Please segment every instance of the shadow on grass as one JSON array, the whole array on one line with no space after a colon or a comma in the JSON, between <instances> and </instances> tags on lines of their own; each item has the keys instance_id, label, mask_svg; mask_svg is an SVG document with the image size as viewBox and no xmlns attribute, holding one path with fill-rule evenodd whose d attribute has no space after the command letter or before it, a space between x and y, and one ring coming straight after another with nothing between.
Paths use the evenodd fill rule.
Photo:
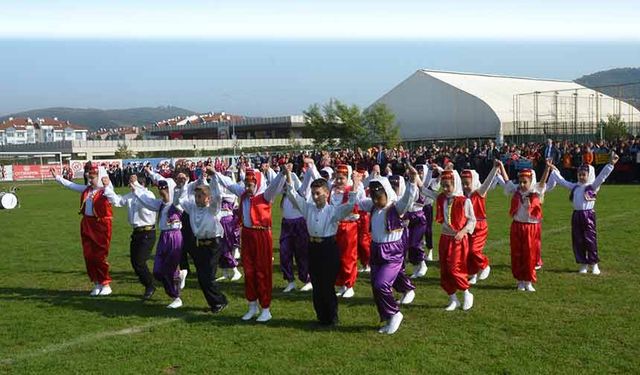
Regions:
<instances>
[{"instance_id":1,"label":"shadow on grass","mask_svg":"<svg viewBox=\"0 0 640 375\"><path fill-rule=\"evenodd\" d=\"M136 295L134 300L129 300L127 295L120 294L116 296L104 297L90 297L86 291L70 290L52 290L40 288L0 288L0 301L28 301L44 303L57 306L90 312L98 313L106 317L134 316L148 318L154 317L171 318L178 318L188 323L214 322L226 326L241 326L262 325L255 322L244 322L237 315L212 314L204 307L184 307L176 310L166 309L164 304L157 301L143 302ZM264 325L273 328L287 328L313 331L366 332L376 327L364 325L357 325L339 326L333 328L320 326L314 321L275 318ZM243 287L237 283L235 287Z\"/></svg>"}]
</instances>

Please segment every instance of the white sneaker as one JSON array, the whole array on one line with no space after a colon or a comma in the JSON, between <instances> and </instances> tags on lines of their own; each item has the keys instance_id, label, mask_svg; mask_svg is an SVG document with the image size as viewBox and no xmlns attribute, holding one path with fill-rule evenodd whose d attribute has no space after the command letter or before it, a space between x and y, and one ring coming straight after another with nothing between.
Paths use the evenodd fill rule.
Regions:
<instances>
[{"instance_id":1,"label":"white sneaker","mask_svg":"<svg viewBox=\"0 0 640 375\"><path fill-rule=\"evenodd\" d=\"M469 280L468 279L469 284L474 285L477 283L478 275L479 274L474 274L474 276L473 274Z\"/></svg>"},{"instance_id":2,"label":"white sneaker","mask_svg":"<svg viewBox=\"0 0 640 375\"><path fill-rule=\"evenodd\" d=\"M234 251L233 255L236 260L240 259L241 257L240 252L238 248L235 248Z\"/></svg>"},{"instance_id":3,"label":"white sneaker","mask_svg":"<svg viewBox=\"0 0 640 375\"><path fill-rule=\"evenodd\" d=\"M378 333L384 334L388 332L389 326L389 322L387 321L378 331Z\"/></svg>"},{"instance_id":4,"label":"white sneaker","mask_svg":"<svg viewBox=\"0 0 640 375\"><path fill-rule=\"evenodd\" d=\"M386 332L386 333L390 335L395 333L398 329L403 319L403 315L401 312L397 312L397 313L393 315L389 321L388 328Z\"/></svg>"},{"instance_id":5,"label":"white sneaker","mask_svg":"<svg viewBox=\"0 0 640 375\"><path fill-rule=\"evenodd\" d=\"M347 288L346 286L341 286L336 293L337 296L341 296L346 292Z\"/></svg>"},{"instance_id":6,"label":"white sneaker","mask_svg":"<svg viewBox=\"0 0 640 375\"><path fill-rule=\"evenodd\" d=\"M98 295L101 296L106 296L112 294L112 290L110 286L111 285L103 285L100 290Z\"/></svg>"},{"instance_id":7,"label":"white sneaker","mask_svg":"<svg viewBox=\"0 0 640 375\"><path fill-rule=\"evenodd\" d=\"M478 277L479 280L484 280L488 278L490 274L491 268L488 264L487 267L481 270Z\"/></svg>"},{"instance_id":8,"label":"white sneaker","mask_svg":"<svg viewBox=\"0 0 640 375\"><path fill-rule=\"evenodd\" d=\"M250 320L257 315L259 311L257 301L252 301L250 302L249 303L249 309L247 313L242 316L242 321L246 321Z\"/></svg>"},{"instance_id":9,"label":"white sneaker","mask_svg":"<svg viewBox=\"0 0 640 375\"><path fill-rule=\"evenodd\" d=\"M184 269L186 270L181 270L179 271L180 283L180 288L181 290L184 289L186 281L186 278L188 274L188 270Z\"/></svg>"},{"instance_id":10,"label":"white sneaker","mask_svg":"<svg viewBox=\"0 0 640 375\"><path fill-rule=\"evenodd\" d=\"M411 276L412 279L419 278L425 276L428 270L428 268L425 261L421 261L421 263L415 267L413 274Z\"/></svg>"},{"instance_id":11,"label":"white sneaker","mask_svg":"<svg viewBox=\"0 0 640 375\"><path fill-rule=\"evenodd\" d=\"M462 310L466 311L472 308L474 301L474 295L467 290L464 293L463 306Z\"/></svg>"},{"instance_id":12,"label":"white sneaker","mask_svg":"<svg viewBox=\"0 0 640 375\"><path fill-rule=\"evenodd\" d=\"M354 290L351 286L349 289L348 287L342 295L343 298L352 298L355 294Z\"/></svg>"},{"instance_id":13,"label":"white sneaker","mask_svg":"<svg viewBox=\"0 0 640 375\"><path fill-rule=\"evenodd\" d=\"M288 293L296 289L296 285L295 282L289 282L285 288L283 290L284 293Z\"/></svg>"},{"instance_id":14,"label":"white sneaker","mask_svg":"<svg viewBox=\"0 0 640 375\"><path fill-rule=\"evenodd\" d=\"M601 272L597 263L593 265L592 270L592 274L595 275L600 275Z\"/></svg>"},{"instance_id":15,"label":"white sneaker","mask_svg":"<svg viewBox=\"0 0 640 375\"><path fill-rule=\"evenodd\" d=\"M370 273L371 271L371 269L369 265L366 265L364 268L363 272L366 273Z\"/></svg>"},{"instance_id":16,"label":"white sneaker","mask_svg":"<svg viewBox=\"0 0 640 375\"><path fill-rule=\"evenodd\" d=\"M399 304L408 305L406 304L411 304L415 298L415 291L413 290L411 290L405 293L404 293L403 297L399 300Z\"/></svg>"},{"instance_id":17,"label":"white sneaker","mask_svg":"<svg viewBox=\"0 0 640 375\"><path fill-rule=\"evenodd\" d=\"M426 257L426 261L433 261L433 250L431 249L429 249Z\"/></svg>"},{"instance_id":18,"label":"white sneaker","mask_svg":"<svg viewBox=\"0 0 640 375\"><path fill-rule=\"evenodd\" d=\"M525 291L525 285L524 281L518 281L517 288L518 291Z\"/></svg>"},{"instance_id":19,"label":"white sneaker","mask_svg":"<svg viewBox=\"0 0 640 375\"><path fill-rule=\"evenodd\" d=\"M453 311L460 307L461 304L460 303L456 295L455 294L451 294L450 297L449 305L445 308L445 311Z\"/></svg>"},{"instance_id":20,"label":"white sneaker","mask_svg":"<svg viewBox=\"0 0 640 375\"><path fill-rule=\"evenodd\" d=\"M532 284L532 282L528 281L526 282L525 283L525 287L526 291L530 292L534 292L536 291Z\"/></svg>"},{"instance_id":21,"label":"white sneaker","mask_svg":"<svg viewBox=\"0 0 640 375\"><path fill-rule=\"evenodd\" d=\"M581 264L578 272L581 274L585 274L588 273L588 265L586 264Z\"/></svg>"},{"instance_id":22,"label":"white sneaker","mask_svg":"<svg viewBox=\"0 0 640 375\"><path fill-rule=\"evenodd\" d=\"M535 268L535 270L540 270L542 267L542 265L536 265Z\"/></svg>"},{"instance_id":23,"label":"white sneaker","mask_svg":"<svg viewBox=\"0 0 640 375\"><path fill-rule=\"evenodd\" d=\"M223 268L222 271L222 276L217 277L216 280L218 282L225 280L227 280L229 278L229 274L227 269Z\"/></svg>"},{"instance_id":24,"label":"white sneaker","mask_svg":"<svg viewBox=\"0 0 640 375\"><path fill-rule=\"evenodd\" d=\"M229 271L229 275L230 281L236 281L242 278L242 275L236 266L233 269Z\"/></svg>"},{"instance_id":25,"label":"white sneaker","mask_svg":"<svg viewBox=\"0 0 640 375\"><path fill-rule=\"evenodd\" d=\"M102 285L99 283L95 283L93 288L91 292L90 291L90 296L97 296L100 292Z\"/></svg>"},{"instance_id":26,"label":"white sneaker","mask_svg":"<svg viewBox=\"0 0 640 375\"><path fill-rule=\"evenodd\" d=\"M175 309L181 307L183 304L182 300L178 297L179 298L175 298L168 306L167 304L167 308Z\"/></svg>"},{"instance_id":27,"label":"white sneaker","mask_svg":"<svg viewBox=\"0 0 640 375\"><path fill-rule=\"evenodd\" d=\"M311 282L309 282L305 284L300 288L300 291L305 292L313 290L313 286L312 286Z\"/></svg>"},{"instance_id":28,"label":"white sneaker","mask_svg":"<svg viewBox=\"0 0 640 375\"><path fill-rule=\"evenodd\" d=\"M270 312L269 308L264 308L259 316L256 320L258 322L266 322L272 319L272 316Z\"/></svg>"}]
</instances>

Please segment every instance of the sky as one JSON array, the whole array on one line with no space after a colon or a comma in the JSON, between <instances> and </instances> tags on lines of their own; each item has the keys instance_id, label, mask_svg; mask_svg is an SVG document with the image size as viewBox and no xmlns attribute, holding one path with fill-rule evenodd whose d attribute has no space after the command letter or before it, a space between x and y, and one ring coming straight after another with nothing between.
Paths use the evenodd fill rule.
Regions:
<instances>
[{"instance_id":1,"label":"sky","mask_svg":"<svg viewBox=\"0 0 640 375\"><path fill-rule=\"evenodd\" d=\"M118 108L141 106L175 105L198 111L222 111L251 115L279 115L299 113L311 104L335 98L365 107L419 68L525 76L572 80L584 74L616 67L638 66L640 59L640 33L637 26L640 8L637 1L432 1L322 0L200 1L192 0L30 1L26 0L3 4L0 14L0 114L51 106Z\"/></svg>"}]
</instances>

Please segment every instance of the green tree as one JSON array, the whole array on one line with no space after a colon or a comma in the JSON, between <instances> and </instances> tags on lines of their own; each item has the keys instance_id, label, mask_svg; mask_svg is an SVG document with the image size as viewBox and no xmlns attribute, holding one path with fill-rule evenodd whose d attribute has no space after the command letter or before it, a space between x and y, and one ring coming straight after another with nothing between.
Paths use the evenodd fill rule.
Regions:
<instances>
[{"instance_id":1,"label":"green tree","mask_svg":"<svg viewBox=\"0 0 640 375\"><path fill-rule=\"evenodd\" d=\"M305 120L305 136L314 139L315 147L334 147L347 148L368 147L376 143L384 143L388 146L396 146L400 141L399 129L395 123L395 115L383 104L376 104L363 112L358 106L346 104L333 99L321 107L317 104L312 105L304 112Z\"/></svg>"},{"instance_id":2,"label":"green tree","mask_svg":"<svg viewBox=\"0 0 640 375\"><path fill-rule=\"evenodd\" d=\"M382 143L389 147L394 147L398 145L401 140L399 128L395 122L395 115L384 103L377 103L365 110L363 114L364 121L364 125L368 132L368 137L369 145L378 143Z\"/></svg>"},{"instance_id":3,"label":"green tree","mask_svg":"<svg viewBox=\"0 0 640 375\"><path fill-rule=\"evenodd\" d=\"M627 135L628 133L628 129L624 121L619 115L609 115L607 122L602 124L604 133L604 138L609 141L615 141Z\"/></svg>"},{"instance_id":4,"label":"green tree","mask_svg":"<svg viewBox=\"0 0 640 375\"><path fill-rule=\"evenodd\" d=\"M128 148L126 144L122 143L123 144L119 144L117 149L115 152L115 157L119 159L128 159L134 156L134 155L133 151Z\"/></svg>"}]
</instances>

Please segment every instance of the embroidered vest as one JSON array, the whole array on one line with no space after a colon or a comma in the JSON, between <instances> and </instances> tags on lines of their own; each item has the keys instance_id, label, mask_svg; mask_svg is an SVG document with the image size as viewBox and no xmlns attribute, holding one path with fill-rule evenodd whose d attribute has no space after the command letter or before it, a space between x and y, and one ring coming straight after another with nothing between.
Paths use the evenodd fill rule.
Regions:
<instances>
[{"instance_id":1,"label":"embroidered vest","mask_svg":"<svg viewBox=\"0 0 640 375\"><path fill-rule=\"evenodd\" d=\"M112 207L110 203L104 194L104 189L100 189L95 192L92 199L93 207L93 213L96 218L112 218ZM80 207L79 214L84 215L85 208L87 199L89 199L89 194L92 189L89 185L83 192L80 197Z\"/></svg>"},{"instance_id":2,"label":"embroidered vest","mask_svg":"<svg viewBox=\"0 0 640 375\"><path fill-rule=\"evenodd\" d=\"M467 198L463 196L455 196L451 205L449 208L449 217L447 221L450 227L456 231L460 231L466 224L467 220L465 213L464 205ZM436 222L442 224L445 222L444 213L444 205L448 203L448 197L442 192L437 198L436 217Z\"/></svg>"},{"instance_id":3,"label":"embroidered vest","mask_svg":"<svg viewBox=\"0 0 640 375\"><path fill-rule=\"evenodd\" d=\"M528 210L529 216L533 218L538 220L542 218L542 209L539 195L536 193L529 193L528 197L524 197L520 192L521 191L517 191L512 195L511 205L509 213L512 218L517 212L524 199L529 199L529 206Z\"/></svg>"}]
</instances>

